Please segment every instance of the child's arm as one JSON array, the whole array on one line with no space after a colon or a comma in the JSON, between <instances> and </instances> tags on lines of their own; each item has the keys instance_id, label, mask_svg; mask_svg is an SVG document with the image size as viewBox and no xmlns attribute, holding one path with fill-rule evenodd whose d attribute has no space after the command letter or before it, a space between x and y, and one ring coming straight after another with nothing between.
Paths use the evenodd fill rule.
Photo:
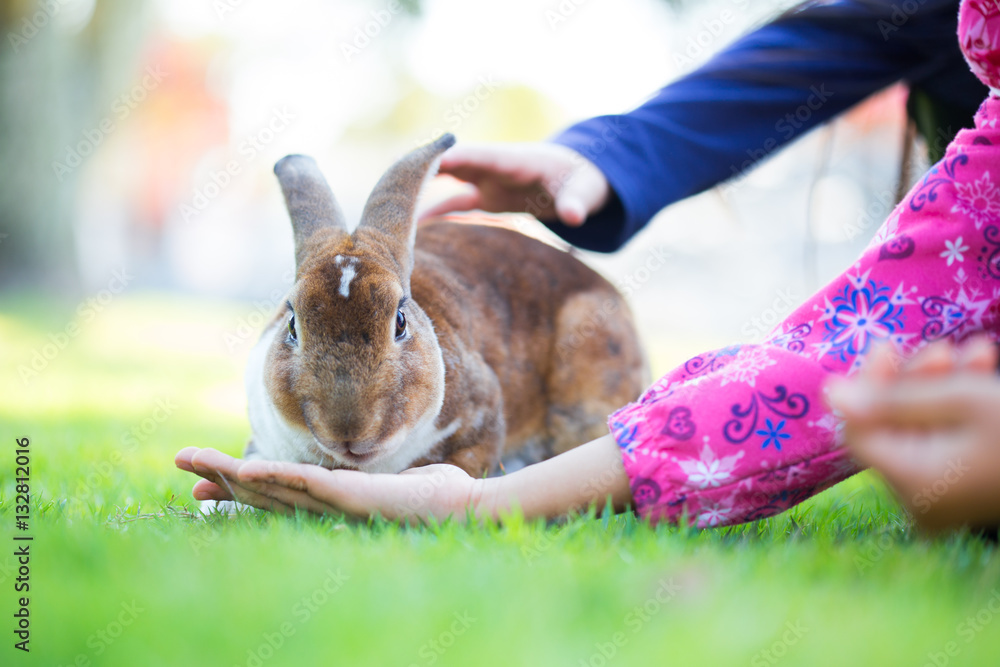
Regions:
<instances>
[{"instance_id":1,"label":"child's arm","mask_svg":"<svg viewBox=\"0 0 1000 667\"><path fill-rule=\"evenodd\" d=\"M949 133L966 123L986 91L968 71L955 41L956 0L921 0L899 24L897 3L885 0L878 2L805 3L793 13L737 39L704 64L661 89L641 106L627 113L595 117L573 125L548 143L470 146L461 144L444 155L440 171L468 182L465 192L430 209L433 214L478 208L489 211L526 211L541 219L568 242L584 249L610 252L626 244L660 209L741 174L771 153L889 85L904 80L947 101L960 117ZM949 137L930 138L935 161Z\"/></svg>"},{"instance_id":2,"label":"child's arm","mask_svg":"<svg viewBox=\"0 0 1000 667\"><path fill-rule=\"evenodd\" d=\"M494 484L487 486L483 498L484 502L479 505L480 513L496 517L518 506L527 518L554 518L575 511L583 511L593 504L601 508L609 498L614 511L621 511L632 502L629 481L624 469L620 449L609 434L550 459L524 468L509 475L492 480Z\"/></svg>"},{"instance_id":3,"label":"child's arm","mask_svg":"<svg viewBox=\"0 0 1000 667\"><path fill-rule=\"evenodd\" d=\"M526 518L552 518L585 509L592 504L602 505L610 498L616 512L624 509L631 501L628 479L624 471L619 448L610 436L605 436L551 459L499 478L473 479L455 466L440 464L410 470L400 475L363 473L344 470L329 470L313 465L256 461L243 462L211 449L187 448L178 453L175 462L178 467L206 478L195 484L194 496L202 500L235 500L264 509L291 513L297 508L318 513L342 513L363 518L377 514L390 519L466 518L470 509L482 517L496 519L518 507Z\"/></svg>"}]
</instances>

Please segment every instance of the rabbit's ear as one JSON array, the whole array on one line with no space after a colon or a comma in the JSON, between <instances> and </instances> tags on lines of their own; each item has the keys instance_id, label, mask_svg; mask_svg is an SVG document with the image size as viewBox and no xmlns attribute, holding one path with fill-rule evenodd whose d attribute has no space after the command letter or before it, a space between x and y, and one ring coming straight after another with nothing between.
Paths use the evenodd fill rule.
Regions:
<instances>
[{"instance_id":1,"label":"rabbit's ear","mask_svg":"<svg viewBox=\"0 0 1000 667\"><path fill-rule=\"evenodd\" d=\"M407 285L413 264L412 254L416 231L415 210L419 193L428 176L435 175L439 156L455 143L455 137L449 133L409 153L392 166L377 183L366 203L356 234L369 235L376 234L379 243L388 248L399 267L400 276Z\"/></svg>"},{"instance_id":2,"label":"rabbit's ear","mask_svg":"<svg viewBox=\"0 0 1000 667\"><path fill-rule=\"evenodd\" d=\"M313 158L302 155L288 155L275 164L274 170L282 189L293 228L296 259L296 266L300 266L306 257L309 238L316 232L323 229L331 230L335 235L348 234L343 213L339 207L330 188Z\"/></svg>"}]
</instances>

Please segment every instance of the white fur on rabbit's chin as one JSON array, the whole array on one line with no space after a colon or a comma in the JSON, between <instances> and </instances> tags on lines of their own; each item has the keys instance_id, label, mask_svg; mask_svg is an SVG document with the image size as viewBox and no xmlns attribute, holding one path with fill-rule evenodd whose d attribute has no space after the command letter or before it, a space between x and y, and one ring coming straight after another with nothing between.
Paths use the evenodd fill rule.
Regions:
<instances>
[{"instance_id":1,"label":"white fur on rabbit's chin","mask_svg":"<svg viewBox=\"0 0 1000 667\"><path fill-rule=\"evenodd\" d=\"M319 443L308 429L299 428L288 423L276 408L264 384L265 364L269 347L273 338L273 330L268 330L250 352L245 380L248 402L248 409L254 444L262 459L320 464L324 462L316 450L329 452L328 448ZM392 454L375 458L361 467L362 472L377 473L397 473L409 467L412 462L427 454L433 446L455 433L461 425L457 419L442 429L436 429L435 423L443 405L445 373L443 358L439 349L434 371L438 376L440 390L413 429L403 427L383 447ZM330 453L330 458L336 458L335 453Z\"/></svg>"}]
</instances>

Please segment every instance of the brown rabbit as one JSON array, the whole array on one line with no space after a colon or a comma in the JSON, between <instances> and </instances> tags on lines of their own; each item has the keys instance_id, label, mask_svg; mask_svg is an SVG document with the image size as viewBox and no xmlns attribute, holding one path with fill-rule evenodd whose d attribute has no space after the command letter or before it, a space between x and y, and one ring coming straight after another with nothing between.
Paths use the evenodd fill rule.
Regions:
<instances>
[{"instance_id":1,"label":"brown rabbit","mask_svg":"<svg viewBox=\"0 0 1000 667\"><path fill-rule=\"evenodd\" d=\"M478 477L492 470L506 457L534 463L607 433L606 415L639 396L645 378L643 355L625 300L606 280L567 253L508 229L435 221L417 228L414 208L423 183L436 172L439 155L454 143L454 136L446 135L404 157L383 176L368 199L355 233L348 233L341 211L312 158L287 155L275 165L294 230L297 281L251 355L246 379L253 436L246 455L373 472L394 472L430 463L449 462Z\"/></svg>"}]
</instances>

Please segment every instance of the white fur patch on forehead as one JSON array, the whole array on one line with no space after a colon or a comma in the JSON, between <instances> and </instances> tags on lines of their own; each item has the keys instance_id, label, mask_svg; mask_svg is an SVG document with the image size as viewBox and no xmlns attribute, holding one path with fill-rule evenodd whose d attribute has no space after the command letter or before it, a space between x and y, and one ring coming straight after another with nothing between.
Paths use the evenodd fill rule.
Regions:
<instances>
[{"instance_id":1,"label":"white fur patch on forehead","mask_svg":"<svg viewBox=\"0 0 1000 667\"><path fill-rule=\"evenodd\" d=\"M341 255L337 255L334 259L335 265L341 268L341 279L338 292L343 298L349 298L350 294L350 285L357 273L356 269L358 261L356 257L345 257Z\"/></svg>"}]
</instances>

